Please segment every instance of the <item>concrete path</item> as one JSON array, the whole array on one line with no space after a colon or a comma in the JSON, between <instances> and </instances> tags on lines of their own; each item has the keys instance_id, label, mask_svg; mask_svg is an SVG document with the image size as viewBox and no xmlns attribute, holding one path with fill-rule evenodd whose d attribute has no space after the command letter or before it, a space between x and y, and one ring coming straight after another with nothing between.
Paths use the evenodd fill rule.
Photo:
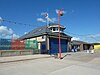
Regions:
<instances>
[{"instance_id":1,"label":"concrete path","mask_svg":"<svg viewBox=\"0 0 100 75\"><path fill-rule=\"evenodd\" d=\"M40 59L40 58L36 60L24 61L18 62L2 63L0 65L0 75L100 75L100 53L88 54L84 52L78 52L74 53L70 53L72 54L70 56L69 54L63 59L62 60L53 58L54 57L50 58ZM30 58L32 57L32 59L40 56L46 56L46 55L35 55L37 56L33 55L32 56L30 55L28 56L30 57L26 56L27 58L31 57ZM21 56L15 56L16 58ZM47 58L48 57L51 57L49 56L47 54ZM8 58L12 59L9 57L8 57ZM23 57L26 59L24 56Z\"/></svg>"},{"instance_id":2,"label":"concrete path","mask_svg":"<svg viewBox=\"0 0 100 75\"><path fill-rule=\"evenodd\" d=\"M81 66L80 66L72 65L74 66L67 67L53 72L48 75L100 75L100 70L96 70L94 69Z\"/></svg>"},{"instance_id":3,"label":"concrete path","mask_svg":"<svg viewBox=\"0 0 100 75\"><path fill-rule=\"evenodd\" d=\"M0 57L0 63L15 62L20 61L30 60L37 59L46 58L50 58L50 55L36 54L38 55L29 55L17 56L4 57Z\"/></svg>"}]
</instances>

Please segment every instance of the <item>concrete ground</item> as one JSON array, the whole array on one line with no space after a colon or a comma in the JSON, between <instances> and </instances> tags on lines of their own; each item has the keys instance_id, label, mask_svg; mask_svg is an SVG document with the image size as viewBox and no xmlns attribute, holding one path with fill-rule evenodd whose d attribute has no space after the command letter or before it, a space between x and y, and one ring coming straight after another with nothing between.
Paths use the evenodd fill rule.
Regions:
<instances>
[{"instance_id":1,"label":"concrete ground","mask_svg":"<svg viewBox=\"0 0 100 75\"><path fill-rule=\"evenodd\" d=\"M61 59L56 59L53 57L49 58L45 58L32 60L23 61L15 62L4 63L0 63L0 75L100 75L100 52L96 52L93 54L88 53L84 52L78 52L74 53L68 53L66 56L66 53L62 54L64 57L65 55L64 59L60 60Z\"/></svg>"},{"instance_id":2,"label":"concrete ground","mask_svg":"<svg viewBox=\"0 0 100 75\"><path fill-rule=\"evenodd\" d=\"M37 54L35 55L28 55L16 56L3 57L0 57L0 63L4 63L13 62L21 61L30 60L39 59L46 58L50 58L50 55L44 54L45 55L41 54Z\"/></svg>"}]
</instances>

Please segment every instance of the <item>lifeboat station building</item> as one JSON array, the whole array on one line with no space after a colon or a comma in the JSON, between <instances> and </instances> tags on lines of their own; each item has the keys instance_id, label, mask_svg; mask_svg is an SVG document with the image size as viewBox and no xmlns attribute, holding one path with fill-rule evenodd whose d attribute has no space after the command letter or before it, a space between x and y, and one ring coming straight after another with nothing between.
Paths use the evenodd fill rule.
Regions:
<instances>
[{"instance_id":1,"label":"lifeboat station building","mask_svg":"<svg viewBox=\"0 0 100 75\"><path fill-rule=\"evenodd\" d=\"M59 33L58 28L58 24L52 23L51 24L39 27L39 28L34 29L28 33L24 35L19 38L21 40L36 40L38 43L38 50L39 50L41 54L54 54L59 52L58 49L58 35ZM60 42L61 48L61 52L64 53L62 52L67 52L69 47L67 46L69 46L69 42L70 42L72 37L64 33L64 31L66 28L64 26L60 25L60 38L61 44Z\"/></svg>"}]
</instances>

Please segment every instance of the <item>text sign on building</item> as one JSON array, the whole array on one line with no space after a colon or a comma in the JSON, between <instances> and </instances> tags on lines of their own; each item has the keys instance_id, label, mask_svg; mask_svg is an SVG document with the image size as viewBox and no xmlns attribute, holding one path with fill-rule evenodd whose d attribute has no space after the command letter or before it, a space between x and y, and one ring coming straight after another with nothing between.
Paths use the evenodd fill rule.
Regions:
<instances>
[{"instance_id":1,"label":"text sign on building","mask_svg":"<svg viewBox=\"0 0 100 75\"><path fill-rule=\"evenodd\" d=\"M37 41L40 42L45 41L46 36L42 35L44 36L37 37Z\"/></svg>"}]
</instances>

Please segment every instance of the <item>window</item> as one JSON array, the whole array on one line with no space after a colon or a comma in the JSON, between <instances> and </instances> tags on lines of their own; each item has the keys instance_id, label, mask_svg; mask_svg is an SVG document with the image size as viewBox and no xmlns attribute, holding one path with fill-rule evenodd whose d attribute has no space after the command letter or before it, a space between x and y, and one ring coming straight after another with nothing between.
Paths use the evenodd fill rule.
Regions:
<instances>
[{"instance_id":1,"label":"window","mask_svg":"<svg viewBox=\"0 0 100 75\"><path fill-rule=\"evenodd\" d=\"M62 31L63 33L64 29L63 31L62 27L60 31Z\"/></svg>"},{"instance_id":2,"label":"window","mask_svg":"<svg viewBox=\"0 0 100 75\"><path fill-rule=\"evenodd\" d=\"M49 29L52 31L52 28Z\"/></svg>"},{"instance_id":3,"label":"window","mask_svg":"<svg viewBox=\"0 0 100 75\"><path fill-rule=\"evenodd\" d=\"M53 27L49 28L51 30L49 31L55 32L59 32L59 31L58 27ZM64 32L64 28L61 28L60 26L60 32Z\"/></svg>"},{"instance_id":4,"label":"window","mask_svg":"<svg viewBox=\"0 0 100 75\"><path fill-rule=\"evenodd\" d=\"M55 31L58 31L58 28L56 26Z\"/></svg>"},{"instance_id":5,"label":"window","mask_svg":"<svg viewBox=\"0 0 100 75\"><path fill-rule=\"evenodd\" d=\"M53 28L53 31L55 31L55 28Z\"/></svg>"}]
</instances>

